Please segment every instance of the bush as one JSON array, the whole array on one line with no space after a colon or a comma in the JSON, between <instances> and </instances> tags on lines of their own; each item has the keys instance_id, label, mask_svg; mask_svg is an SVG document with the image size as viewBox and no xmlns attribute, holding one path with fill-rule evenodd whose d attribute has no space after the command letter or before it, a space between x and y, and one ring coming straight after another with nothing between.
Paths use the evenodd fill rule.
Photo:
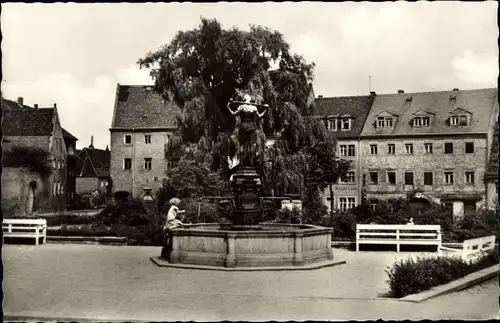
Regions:
<instances>
[{"instance_id":1,"label":"bush","mask_svg":"<svg viewBox=\"0 0 500 323\"><path fill-rule=\"evenodd\" d=\"M117 224L121 224L131 226L147 225L150 221L147 216L147 213L141 200L139 199L132 199L125 202L119 203L111 203L106 206L96 217L96 221L100 222L106 225Z\"/></svg>"},{"instance_id":2,"label":"bush","mask_svg":"<svg viewBox=\"0 0 500 323\"><path fill-rule=\"evenodd\" d=\"M403 260L396 262L393 266L386 269L389 278L387 281L390 290L389 297L400 298L411 294L415 294L429 289L433 287L445 284L479 270L498 264L499 260L498 251L496 250L484 256L476 262L471 264L457 257L449 257L417 258L416 260L410 259Z\"/></svg>"}]
</instances>

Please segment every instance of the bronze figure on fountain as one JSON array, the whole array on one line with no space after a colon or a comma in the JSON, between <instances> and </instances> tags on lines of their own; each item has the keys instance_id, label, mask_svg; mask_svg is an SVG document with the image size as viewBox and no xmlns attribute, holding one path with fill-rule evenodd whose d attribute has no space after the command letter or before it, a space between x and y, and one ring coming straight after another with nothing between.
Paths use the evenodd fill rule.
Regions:
<instances>
[{"instance_id":1,"label":"bronze figure on fountain","mask_svg":"<svg viewBox=\"0 0 500 323\"><path fill-rule=\"evenodd\" d=\"M255 167L260 156L258 139L259 123L266 111L259 112L259 107L267 109L269 106L266 104L258 104L252 103L250 95L245 94L243 102L230 100L227 107L233 116L237 117L237 121L235 129L231 139L231 146L235 148L228 158L230 167L233 171L231 178L235 200L235 206L233 210L233 225L236 230L239 226L243 229L253 225L257 225L261 219L262 211L261 199L262 195L261 188L261 181L260 177L257 173ZM239 105L235 111L231 109L231 105Z\"/></svg>"}]
</instances>

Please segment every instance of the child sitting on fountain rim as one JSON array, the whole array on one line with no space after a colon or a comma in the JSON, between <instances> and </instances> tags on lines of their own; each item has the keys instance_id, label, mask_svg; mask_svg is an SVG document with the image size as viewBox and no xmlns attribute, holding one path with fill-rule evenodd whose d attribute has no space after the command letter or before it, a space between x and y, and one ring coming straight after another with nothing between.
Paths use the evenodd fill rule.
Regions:
<instances>
[{"instance_id":1,"label":"child sitting on fountain rim","mask_svg":"<svg viewBox=\"0 0 500 323\"><path fill-rule=\"evenodd\" d=\"M180 220L176 218L180 215L182 220L182 214L186 213L185 212L184 210L180 210L178 206L180 205L181 200L177 198L173 198L168 202L172 205L171 206L167 214L167 219L166 223L164 227L164 231L167 231L174 228L179 227L184 225L184 223Z\"/></svg>"}]
</instances>

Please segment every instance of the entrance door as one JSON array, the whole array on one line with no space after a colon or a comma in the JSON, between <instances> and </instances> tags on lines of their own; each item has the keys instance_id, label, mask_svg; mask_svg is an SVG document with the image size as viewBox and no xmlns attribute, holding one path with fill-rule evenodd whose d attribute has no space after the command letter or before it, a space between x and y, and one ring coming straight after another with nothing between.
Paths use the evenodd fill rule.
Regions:
<instances>
[{"instance_id":1,"label":"entrance door","mask_svg":"<svg viewBox=\"0 0 500 323\"><path fill-rule=\"evenodd\" d=\"M28 214L32 214L34 210L34 203L35 197L36 183L35 182L31 182L29 186L28 192L27 211Z\"/></svg>"}]
</instances>

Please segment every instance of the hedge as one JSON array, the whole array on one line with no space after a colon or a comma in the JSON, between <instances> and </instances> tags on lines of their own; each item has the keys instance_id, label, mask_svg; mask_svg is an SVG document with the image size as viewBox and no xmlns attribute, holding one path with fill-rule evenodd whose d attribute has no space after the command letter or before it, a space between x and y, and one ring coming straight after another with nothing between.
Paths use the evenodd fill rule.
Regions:
<instances>
[{"instance_id":1,"label":"hedge","mask_svg":"<svg viewBox=\"0 0 500 323\"><path fill-rule=\"evenodd\" d=\"M419 257L415 260L411 258L397 262L392 267L388 267L385 271L388 275L388 283L390 290L388 296L394 298L400 298L412 294L422 292L436 286L442 285L450 282L482 269L498 264L499 262L498 250L483 256L475 263L469 263L458 257L439 257L421 258Z\"/></svg>"}]
</instances>

